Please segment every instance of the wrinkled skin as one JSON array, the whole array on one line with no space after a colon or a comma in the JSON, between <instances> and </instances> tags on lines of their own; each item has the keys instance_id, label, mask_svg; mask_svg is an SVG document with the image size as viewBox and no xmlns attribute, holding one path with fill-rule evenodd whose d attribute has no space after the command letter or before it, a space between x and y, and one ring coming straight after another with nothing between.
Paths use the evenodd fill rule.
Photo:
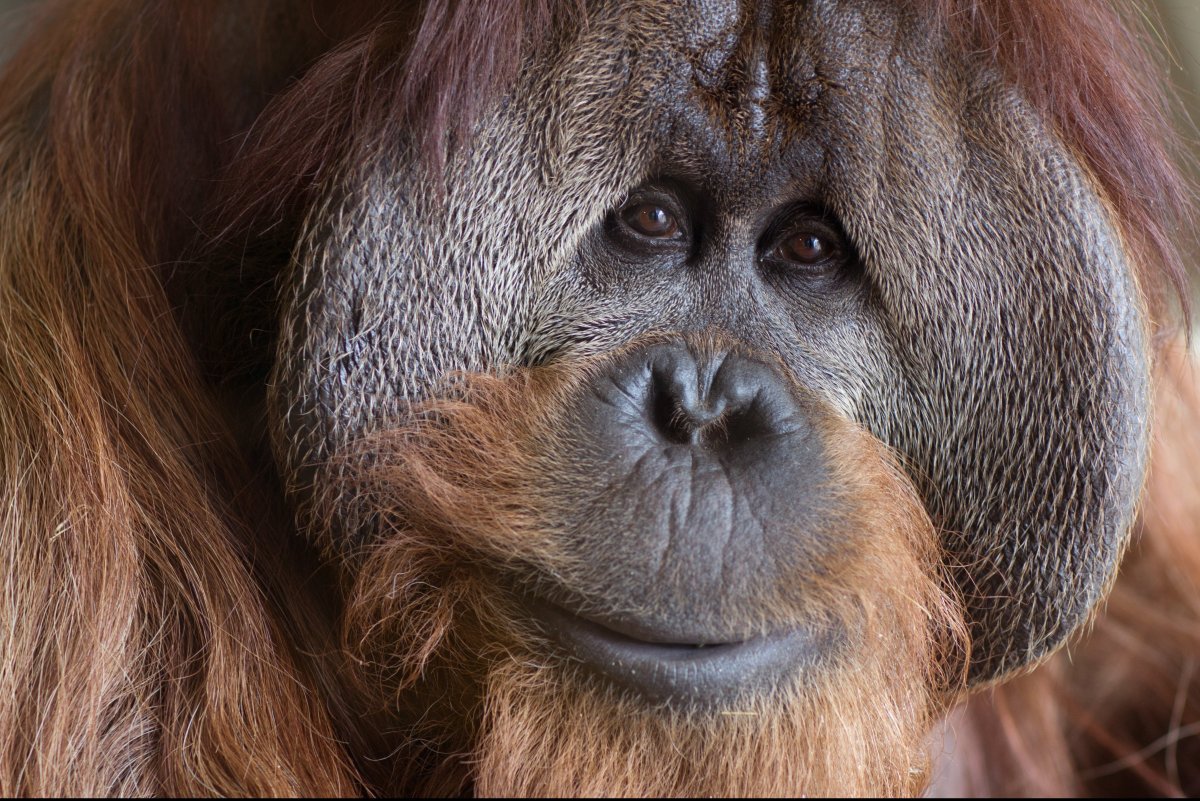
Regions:
<instances>
[{"instance_id":1,"label":"wrinkled skin","mask_svg":"<svg viewBox=\"0 0 1200 801\"><path fill-rule=\"evenodd\" d=\"M439 394L449 373L549 364L616 351L647 335L707 333L776 359L805 394L869 431L900 454L936 526L966 608L972 640L971 683L989 682L1048 654L1084 621L1114 575L1142 480L1148 368L1136 287L1105 208L1071 155L987 65L953 53L892 4L872 3L596 3L585 31L566 26L452 159L443 194L403 142L365 154L334 188L303 240L285 302L270 407L277 456L301 506L312 502L313 468L360 436L406 420L410 403ZM750 607L784 578L718 578L693 586L699 566L649 591L641 575L656 546L726 515L697 541L738 534L739 508L782 493L760 485L781 472L798 484L800 496L767 506L779 515L813 515L802 486L821 477L820 455L779 449L777 465L725 473L721 494L693 520L662 513L648 523L629 522L655 481L670 499L683 491L670 476L622 480L620 488L589 489L587 476L546 476L568 505L592 509L602 491L612 524L639 534L618 546L582 532L581 556L627 566L561 592L618 618L632 599L667 628L707 621L692 641L722 630L721 609ZM637 238L622 215L647 203L668 210L682 229L677 240ZM777 258L779 243L815 231L833 254L815 268ZM731 563L754 564L781 546L769 523L759 545L741 545ZM340 547L369 535L348 514L324 536Z\"/></svg>"},{"instance_id":2,"label":"wrinkled skin","mask_svg":"<svg viewBox=\"0 0 1200 801\"><path fill-rule=\"evenodd\" d=\"M15 795L136 795L897 796L950 788L994 795L1194 788L1184 736L1200 705L1190 694L1200 637L1196 382L1190 361L1169 346L1189 187L1172 164L1168 112L1137 18L1102 0L460 0L50 3L1 74L0 355L4 555L0 790ZM1152 387L1154 457L1146 474Z\"/></svg>"}]
</instances>

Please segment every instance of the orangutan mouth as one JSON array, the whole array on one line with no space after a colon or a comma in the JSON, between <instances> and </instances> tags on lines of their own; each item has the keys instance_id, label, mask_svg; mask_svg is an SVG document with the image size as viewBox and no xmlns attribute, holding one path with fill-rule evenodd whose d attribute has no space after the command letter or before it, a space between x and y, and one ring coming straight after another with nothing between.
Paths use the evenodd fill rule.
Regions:
<instances>
[{"instance_id":1,"label":"orangutan mouth","mask_svg":"<svg viewBox=\"0 0 1200 801\"><path fill-rule=\"evenodd\" d=\"M641 631L634 625L581 616L546 601L536 601L529 604L536 622L568 655L614 685L636 693L649 702L689 708L723 708L736 703L742 697L761 696L789 683L790 678L827 651L824 641L806 627L796 626L738 641L691 643Z\"/></svg>"}]
</instances>

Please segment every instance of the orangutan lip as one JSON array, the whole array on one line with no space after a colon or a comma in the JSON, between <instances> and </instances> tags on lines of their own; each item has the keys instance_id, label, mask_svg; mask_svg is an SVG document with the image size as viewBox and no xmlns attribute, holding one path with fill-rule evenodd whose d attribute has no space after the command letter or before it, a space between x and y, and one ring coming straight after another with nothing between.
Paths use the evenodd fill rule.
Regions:
<instances>
[{"instance_id":1,"label":"orangutan lip","mask_svg":"<svg viewBox=\"0 0 1200 801\"><path fill-rule=\"evenodd\" d=\"M699 644L647 641L613 629L602 623L579 616L546 601L532 601L530 606L536 620L570 655L615 684L635 691L651 702L707 706L727 705L746 693L760 694L782 686L791 675L812 662L824 649L807 628L795 627L740 641Z\"/></svg>"}]
</instances>

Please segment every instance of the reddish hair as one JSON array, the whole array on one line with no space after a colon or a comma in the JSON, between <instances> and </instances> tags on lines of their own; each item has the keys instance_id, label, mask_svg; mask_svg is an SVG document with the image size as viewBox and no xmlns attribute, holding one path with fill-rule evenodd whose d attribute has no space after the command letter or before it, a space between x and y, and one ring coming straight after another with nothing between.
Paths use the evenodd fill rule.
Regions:
<instances>
[{"instance_id":1,"label":"reddish hair","mask_svg":"<svg viewBox=\"0 0 1200 801\"><path fill-rule=\"evenodd\" d=\"M271 508L272 489L246 464L174 321L157 266L177 256L222 160L241 121L215 78L212 21L198 4L129 4L79 1L47 4L29 42L7 63L0 79L0 449L0 621L0 795L355 794L362 787L337 733L340 690L313 654L329 636L320 611L306 606L303 580L283 556L296 539ZM250 40L264 32L251 24Z\"/></svg>"},{"instance_id":2,"label":"reddish hair","mask_svg":"<svg viewBox=\"0 0 1200 801\"><path fill-rule=\"evenodd\" d=\"M1178 166L1185 153L1174 127L1172 97L1163 90L1168 75L1150 38L1147 19L1131 8L1119 9L1106 0L907 0L934 30L943 30L960 49L996 63L1076 154L1108 201L1138 267L1145 293L1157 324L1167 324L1172 294L1188 317L1187 272L1179 247L1181 233L1193 216L1193 190ZM232 207L243 221L250 206L265 202L274 214L288 205L287 190L299 188L305 198L324 168L338 163L359 132L375 130L390 121L404 126L436 173L490 99L509 86L528 51L563 19L585 17L582 0L427 0L418 21L393 12L353 39L306 77L302 90L291 93L267 115L263 141L249 167L238 168L254 197L239 196Z\"/></svg>"},{"instance_id":3,"label":"reddish hair","mask_svg":"<svg viewBox=\"0 0 1200 801\"><path fill-rule=\"evenodd\" d=\"M427 158L437 164L491 97L511 82L530 44L578 6L571 0L428 0L415 20L411 3L386 9L316 0L288 33L286 68L257 63L258 52L274 49L278 20L250 12L237 64L229 64L213 31L230 29L210 4L62 0L39 8L40 22L0 78L0 474L4 503L0 511L0 621L0 794L336 794L376 787L349 755L368 752L352 739L368 730L328 661L331 635L295 571L273 556L295 542L283 513L264 500L278 495L247 463L175 320L160 267L189 271L179 258L198 231L232 244L241 270L240 245L262 239L289 247L317 188L364 134L384 123L408 125ZM965 47L997 62L1051 122L1096 178L1142 267L1148 296L1184 282L1174 227L1186 218L1188 191L1173 163L1168 108L1137 30L1099 0L911 0ZM1123 694L1084 695L1109 701L1118 714L1141 700L1162 707L1174 665L1196 654L1195 529L1195 515L1148 523L1141 548L1148 575L1172 577L1167 606L1145 586L1114 597L1110 611L1154 609L1150 636L1142 617L1113 615L1112 636L1129 645L1109 654ZM1021 754L1037 753L1035 736L1010 725ZM1170 486L1194 501L1200 494L1183 474ZM1131 678L1152 675L1155 692L1142 694ZM348 5L367 9L338 25ZM1195 407L1173 426L1195 426Z\"/></svg>"},{"instance_id":4,"label":"reddish hair","mask_svg":"<svg viewBox=\"0 0 1200 801\"><path fill-rule=\"evenodd\" d=\"M1192 189L1178 167L1183 153L1174 126L1170 96L1162 90L1168 76L1147 39L1147 22L1129 2L1122 11L1104 0L913 0L917 7L954 38L964 50L994 61L1053 127L1091 173L1112 208L1129 250L1142 272L1143 288L1161 324L1169 291L1174 290L1187 317L1187 276L1179 245L1182 227L1192 218Z\"/></svg>"}]
</instances>

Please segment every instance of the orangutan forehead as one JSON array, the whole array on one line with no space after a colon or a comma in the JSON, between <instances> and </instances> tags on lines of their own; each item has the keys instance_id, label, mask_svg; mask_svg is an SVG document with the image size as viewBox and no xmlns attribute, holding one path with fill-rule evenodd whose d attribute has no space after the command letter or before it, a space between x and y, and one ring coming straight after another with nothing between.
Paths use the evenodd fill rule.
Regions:
<instances>
[{"instance_id":1,"label":"orangutan forehead","mask_svg":"<svg viewBox=\"0 0 1200 801\"><path fill-rule=\"evenodd\" d=\"M820 75L817 61L835 59L851 66L857 57L864 58L859 68L874 72L884 65L877 60L879 47L890 48L901 30L900 19L907 16L903 7L891 2L755 2L751 0L695 1L679 5L677 17L663 20L667 28L680 31L680 49L690 61L691 75L699 88L741 97L748 103L765 101L764 92L789 93L827 76Z\"/></svg>"},{"instance_id":2,"label":"orangutan forehead","mask_svg":"<svg viewBox=\"0 0 1200 801\"><path fill-rule=\"evenodd\" d=\"M703 131L719 128L736 132L744 140L739 144L765 150L786 128L805 127L827 91L870 92L888 63L901 29L895 8L889 3L850 3L706 2L699 0L686 5L686 22L677 28L680 43L670 70L677 71L688 103L702 111L695 127Z\"/></svg>"},{"instance_id":3,"label":"orangutan forehead","mask_svg":"<svg viewBox=\"0 0 1200 801\"><path fill-rule=\"evenodd\" d=\"M843 90L875 86L881 73L890 69L905 40L913 38L913 16L903 4L876 2L756 2L752 0L695 0L631 11L628 3L616 2L609 11L625 18L642 16L637 27L628 28L628 50L619 57L656 67L691 92L691 98L715 112L735 110L742 113L737 119L722 116L717 123L737 122L745 129L765 135L761 124L773 117L794 118L813 105L827 89ZM643 46L646 29L652 29L659 45L651 49ZM907 52L901 62L913 55Z\"/></svg>"},{"instance_id":4,"label":"orangutan forehead","mask_svg":"<svg viewBox=\"0 0 1200 801\"><path fill-rule=\"evenodd\" d=\"M421 68L407 71L394 99L394 119L402 121L427 161L440 165L446 142L461 143L490 99L530 74L528 56L561 40L555 32L599 30L621 39L618 68L643 96L660 92L664 74L686 81L709 113L742 122L737 135L744 139L772 120L769 109L803 116L820 99L836 93L861 106L870 98L852 89L883 85L873 97L910 96L918 85L887 86L888 71L907 69L943 91L961 82L962 98L973 94L969 79L981 69L1002 77L1058 135L1098 183L1139 259L1139 280L1151 306L1161 312L1171 285L1177 293L1184 284L1183 261L1173 235L1177 220L1186 218L1191 196L1170 155L1179 142L1156 84L1160 72L1139 31L1138 6L1093 0L1065 3L1052 0L672 0L479 0L452 15L431 14L418 25L408 57ZM601 75L596 52L579 61L591 87L610 92L618 75ZM666 72L633 74L649 60L670 69ZM698 131L707 119L696 113Z\"/></svg>"},{"instance_id":5,"label":"orangutan forehead","mask_svg":"<svg viewBox=\"0 0 1200 801\"><path fill-rule=\"evenodd\" d=\"M630 171L622 180L629 184L649 175L670 175L721 196L713 198L734 213L757 202L820 197L831 163L871 147L884 150L884 140L911 143L910 127L934 125L938 137L961 140L964 75L972 76L981 95L1005 91L992 64L983 59L973 68L943 70L940 34L917 22L919 16L904 4L873 2L630 2L609 0L590 4L587 18L570 18L538 41L535 54L498 101L501 112L473 129L476 138L513 123L525 128L524 140L540 143L546 161L579 177L582 193L594 192L613 177L607 166L618 163ZM475 150L475 163L511 163L513 154L498 142ZM904 108L884 118L883 111L896 106L896 95L906 98ZM607 126L617 129L618 135L602 139L596 133ZM606 171L604 182L583 174L598 168ZM528 112L549 103L550 115ZM998 122L993 116L972 127Z\"/></svg>"}]
</instances>

